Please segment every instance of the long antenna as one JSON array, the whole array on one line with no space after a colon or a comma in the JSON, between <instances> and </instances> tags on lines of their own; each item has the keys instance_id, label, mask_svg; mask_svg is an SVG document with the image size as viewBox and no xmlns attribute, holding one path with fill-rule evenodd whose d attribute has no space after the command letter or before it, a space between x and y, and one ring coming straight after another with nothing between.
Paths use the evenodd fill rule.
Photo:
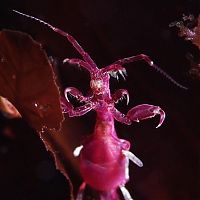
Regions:
<instances>
[{"instance_id":1,"label":"long antenna","mask_svg":"<svg viewBox=\"0 0 200 200\"><path fill-rule=\"evenodd\" d=\"M154 64L153 63L152 67L164 76L174 84L179 87L183 89L187 90L188 88L182 85L175 80L168 74L162 69L156 65Z\"/></svg>"},{"instance_id":2,"label":"long antenna","mask_svg":"<svg viewBox=\"0 0 200 200\"><path fill-rule=\"evenodd\" d=\"M168 74L162 69L156 65L154 63L147 55L143 54L140 54L138 55L125 58L119 60L114 62L114 64L119 64L121 65L133 62L140 60L143 60L149 65L160 73L164 76L174 84L179 87L183 89L187 90L188 88L182 85L176 81Z\"/></svg>"},{"instance_id":3,"label":"long antenna","mask_svg":"<svg viewBox=\"0 0 200 200\"><path fill-rule=\"evenodd\" d=\"M13 9L12 11L19 14L32 19L38 21L43 24L46 25L53 30L56 31L57 28L42 20L27 14L25 14L16 10ZM63 36L66 36L66 32L65 35Z\"/></svg>"},{"instance_id":4,"label":"long antenna","mask_svg":"<svg viewBox=\"0 0 200 200\"><path fill-rule=\"evenodd\" d=\"M95 63L92 59L87 52L84 51L84 50L72 35L69 34L56 27L55 27L48 23L40 19L30 15L26 14L23 13L16 10L11 10L14 12L21 15L26 17L29 18L30 18L39 22L47 26L55 32L56 32L65 37L67 37L68 40L80 54L81 56L82 54L83 59L90 65L91 69L91 71L98 69Z\"/></svg>"}]
</instances>

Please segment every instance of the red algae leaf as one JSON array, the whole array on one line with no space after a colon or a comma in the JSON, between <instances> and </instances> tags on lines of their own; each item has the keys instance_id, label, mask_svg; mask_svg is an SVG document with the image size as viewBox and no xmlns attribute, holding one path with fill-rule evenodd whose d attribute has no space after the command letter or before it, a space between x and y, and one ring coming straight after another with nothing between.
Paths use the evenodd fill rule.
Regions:
<instances>
[{"instance_id":1,"label":"red algae leaf","mask_svg":"<svg viewBox=\"0 0 200 200\"><path fill-rule=\"evenodd\" d=\"M53 154L57 169L61 171L69 182L71 190L71 199L73 199L72 190L73 188L70 180L67 174L67 161L70 155L71 149L69 149L67 141L68 141L66 134L61 134L68 130L64 129L62 124L64 119L60 105L60 96L58 87L57 87L52 67L45 53L40 44L36 42L28 35L22 32L7 30L0 31L0 107L0 111L9 117L21 116L35 129L36 129L47 150ZM8 103L13 106L8 107Z\"/></svg>"},{"instance_id":2,"label":"red algae leaf","mask_svg":"<svg viewBox=\"0 0 200 200\"><path fill-rule=\"evenodd\" d=\"M47 127L49 129L60 129L61 123L63 121L63 117L62 112L60 107L59 92L55 82L53 72L51 66L45 53L42 49L40 45L37 43L28 35L20 32L7 30L0 31L0 96L7 98L16 108L25 120L34 128L39 131L44 127Z\"/></svg>"},{"instance_id":3,"label":"red algae leaf","mask_svg":"<svg viewBox=\"0 0 200 200\"><path fill-rule=\"evenodd\" d=\"M43 131L39 132L40 137L44 144L48 152L49 150L53 156L55 163L56 169L58 169L65 177L68 181L69 186L70 190L70 199L73 200L74 200L73 188L72 181L69 177L67 172L70 170L71 166L76 168L77 166L75 160L72 155L72 148L69 142L69 139L67 138L68 134L64 134L62 133L67 133L69 129L62 126L61 130L58 131L54 130L43 129ZM71 161L71 164L68 162Z\"/></svg>"}]
</instances>

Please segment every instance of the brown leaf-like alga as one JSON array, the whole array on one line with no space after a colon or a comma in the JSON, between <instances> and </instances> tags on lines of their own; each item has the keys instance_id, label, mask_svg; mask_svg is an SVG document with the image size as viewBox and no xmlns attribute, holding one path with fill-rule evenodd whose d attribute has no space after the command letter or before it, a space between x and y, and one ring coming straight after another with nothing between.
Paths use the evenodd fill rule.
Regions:
<instances>
[{"instance_id":1,"label":"brown leaf-like alga","mask_svg":"<svg viewBox=\"0 0 200 200\"><path fill-rule=\"evenodd\" d=\"M7 30L4 30L0 32L0 79L0 95L8 99L17 109L20 113L28 122L31 126L37 130L42 130L45 126L49 129L59 129L63 116L60 107L59 92L57 87L55 83L53 72L51 66L45 53L39 44L36 42L28 35L20 32Z\"/></svg>"}]
</instances>

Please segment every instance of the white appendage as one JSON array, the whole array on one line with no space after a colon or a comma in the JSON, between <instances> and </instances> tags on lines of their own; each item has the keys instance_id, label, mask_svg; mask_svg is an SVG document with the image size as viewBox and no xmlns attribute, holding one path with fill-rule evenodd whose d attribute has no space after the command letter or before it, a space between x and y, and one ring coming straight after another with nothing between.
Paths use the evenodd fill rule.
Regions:
<instances>
[{"instance_id":1,"label":"white appendage","mask_svg":"<svg viewBox=\"0 0 200 200\"><path fill-rule=\"evenodd\" d=\"M142 161L138 158L131 152L126 150L122 150L122 153L133 162L140 167L144 166L143 165Z\"/></svg>"},{"instance_id":2,"label":"white appendage","mask_svg":"<svg viewBox=\"0 0 200 200\"><path fill-rule=\"evenodd\" d=\"M76 147L74 151L73 152L74 157L78 157L79 156L81 151L83 147L83 145Z\"/></svg>"},{"instance_id":3,"label":"white appendage","mask_svg":"<svg viewBox=\"0 0 200 200\"><path fill-rule=\"evenodd\" d=\"M125 170L125 176L126 180L129 180L129 159L130 158L126 157L126 161Z\"/></svg>"},{"instance_id":4,"label":"white appendage","mask_svg":"<svg viewBox=\"0 0 200 200\"><path fill-rule=\"evenodd\" d=\"M125 200L133 200L133 199L130 194L129 191L124 187L126 186L120 186L120 189L123 195Z\"/></svg>"}]
</instances>

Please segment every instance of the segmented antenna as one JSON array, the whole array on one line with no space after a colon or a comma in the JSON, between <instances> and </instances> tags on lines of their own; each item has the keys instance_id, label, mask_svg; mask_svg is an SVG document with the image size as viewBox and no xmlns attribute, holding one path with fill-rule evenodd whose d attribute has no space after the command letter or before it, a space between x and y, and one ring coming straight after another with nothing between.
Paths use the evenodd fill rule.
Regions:
<instances>
[{"instance_id":1,"label":"segmented antenna","mask_svg":"<svg viewBox=\"0 0 200 200\"><path fill-rule=\"evenodd\" d=\"M48 23L40 19L30 15L26 14L23 13L16 10L11 10L14 12L23 16L30 18L39 22L47 26L55 32L56 32L61 35L67 38L69 42L70 42L83 58L83 59L91 65L90 67L91 71L96 70L97 68L96 64L95 63L92 59L87 52L85 52L83 48L81 46L76 40L73 36L56 27L55 27Z\"/></svg>"},{"instance_id":2,"label":"segmented antenna","mask_svg":"<svg viewBox=\"0 0 200 200\"><path fill-rule=\"evenodd\" d=\"M187 90L188 88L182 85L176 81L168 74L162 69L156 65L154 64L150 65L157 71L164 76L174 84L179 87L183 89Z\"/></svg>"},{"instance_id":3,"label":"segmented antenna","mask_svg":"<svg viewBox=\"0 0 200 200\"><path fill-rule=\"evenodd\" d=\"M39 23L43 23L44 25L48 25L47 26L55 31L56 31L57 28L42 20L37 18L30 15L28 15L13 9L12 11L19 14L24 16L35 20L41 22Z\"/></svg>"},{"instance_id":4,"label":"segmented antenna","mask_svg":"<svg viewBox=\"0 0 200 200\"><path fill-rule=\"evenodd\" d=\"M97 69L97 67L93 60L90 58L89 54L87 54L74 38L69 34L65 32L58 28L57 28L46 22L33 16L26 14L23 13L16 10L11 10L14 12L23 16L30 18L39 22L47 26L54 31L66 37L67 37L68 40L82 56L86 62L87 62L92 65L93 69ZM183 89L187 90L188 88L182 85L176 81L169 75L163 70L156 65L155 65L153 61L150 60L148 56L141 54L141 55L129 57L129 58L122 59L115 62L117 64L123 64L138 60L144 59L146 62L160 73L163 75L174 84L179 87Z\"/></svg>"},{"instance_id":5,"label":"segmented antenna","mask_svg":"<svg viewBox=\"0 0 200 200\"><path fill-rule=\"evenodd\" d=\"M149 58L150 57L144 54L141 54L137 55L121 59L118 60L114 62L114 64L118 64L122 65L130 63L141 60L145 61L146 63L155 69L160 73L163 75L174 84L179 87L183 89L187 90L188 88L182 85L176 81L169 75L166 72L156 65L155 66L154 62Z\"/></svg>"}]
</instances>

